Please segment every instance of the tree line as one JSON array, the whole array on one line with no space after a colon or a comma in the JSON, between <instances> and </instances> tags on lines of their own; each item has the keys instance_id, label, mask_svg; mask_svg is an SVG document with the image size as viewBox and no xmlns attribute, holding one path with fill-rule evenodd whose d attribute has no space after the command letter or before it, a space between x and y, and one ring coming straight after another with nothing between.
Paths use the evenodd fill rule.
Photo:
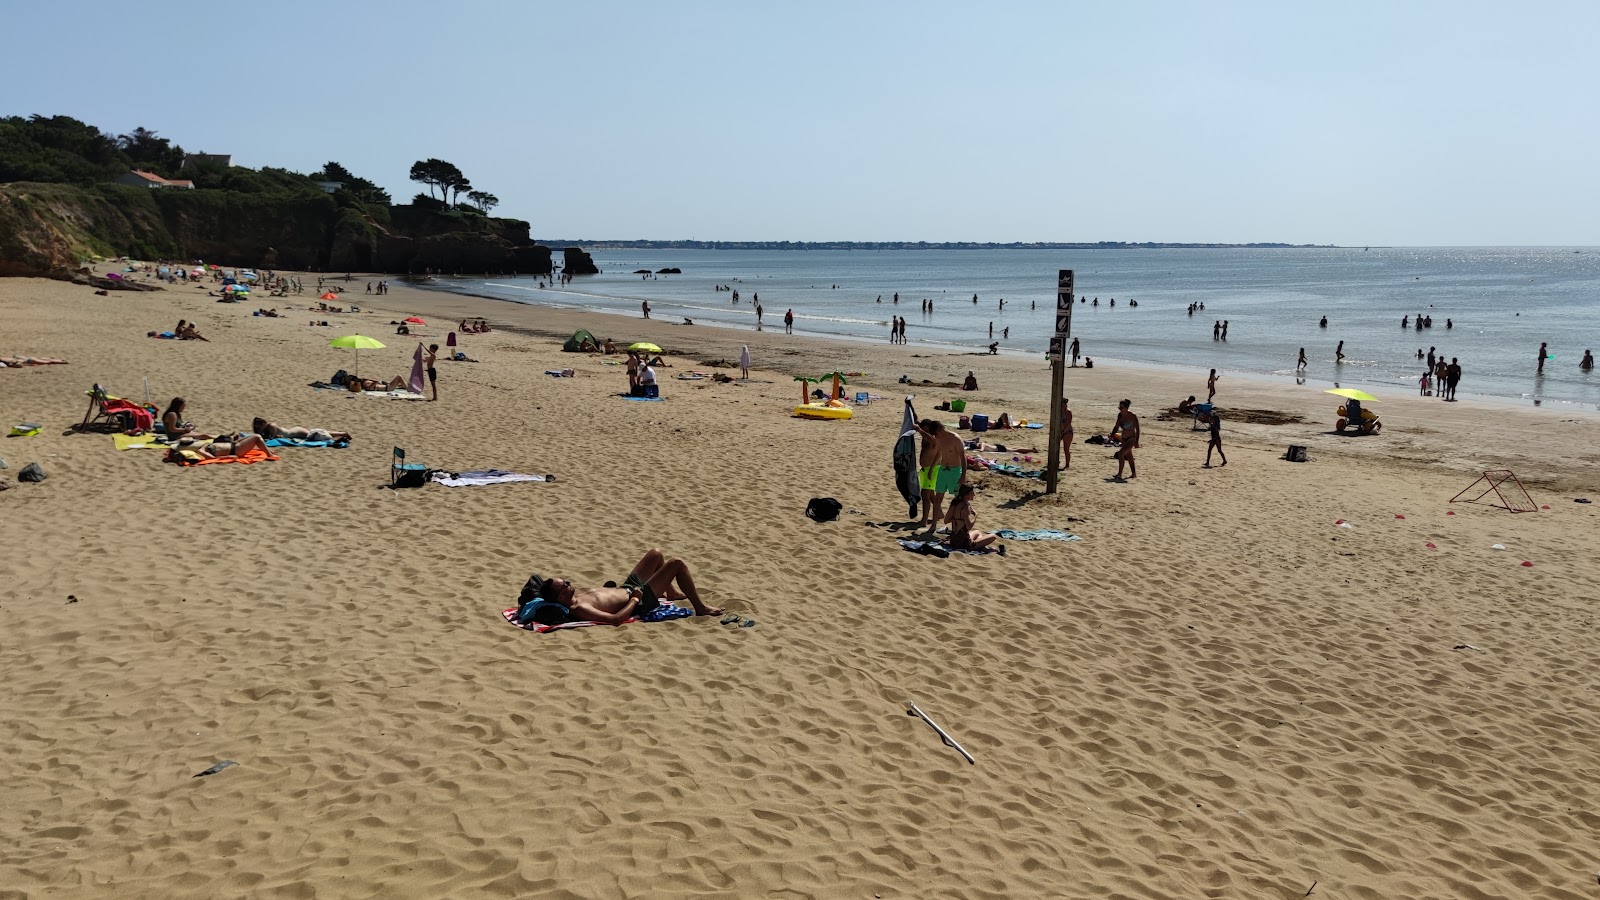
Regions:
<instances>
[{"instance_id":1,"label":"tree line","mask_svg":"<svg viewBox=\"0 0 1600 900\"><path fill-rule=\"evenodd\" d=\"M88 185L114 181L134 168L166 178L191 180L196 188L258 193L321 191L318 182L337 182L341 192L358 203L391 206L390 194L371 180L359 176L337 161L326 162L321 170L308 174L268 166L257 170L196 159L173 141L141 126L121 135L109 133L69 116L0 116L0 183L23 181ZM413 199L419 205L448 210L453 193L456 209L465 206L486 215L501 202L492 194L475 189L457 166L442 159L418 160L410 170L410 179L426 185L430 191Z\"/></svg>"}]
</instances>

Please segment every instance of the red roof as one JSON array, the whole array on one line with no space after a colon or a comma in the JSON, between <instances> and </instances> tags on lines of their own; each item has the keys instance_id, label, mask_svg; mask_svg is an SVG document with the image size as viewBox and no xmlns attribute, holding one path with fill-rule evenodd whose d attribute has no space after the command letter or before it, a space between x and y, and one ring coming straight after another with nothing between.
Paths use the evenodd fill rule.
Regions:
<instances>
[{"instance_id":1,"label":"red roof","mask_svg":"<svg viewBox=\"0 0 1600 900\"><path fill-rule=\"evenodd\" d=\"M132 174L154 183L164 184L176 187L185 187L192 188L194 183L190 180L172 180L141 170L132 170Z\"/></svg>"}]
</instances>

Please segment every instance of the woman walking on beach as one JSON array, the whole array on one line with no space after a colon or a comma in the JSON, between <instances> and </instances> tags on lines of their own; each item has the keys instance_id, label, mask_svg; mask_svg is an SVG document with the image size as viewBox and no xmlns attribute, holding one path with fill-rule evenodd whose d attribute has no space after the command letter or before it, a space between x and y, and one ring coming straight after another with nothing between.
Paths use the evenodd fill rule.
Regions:
<instances>
[{"instance_id":1,"label":"woman walking on beach","mask_svg":"<svg viewBox=\"0 0 1600 900\"><path fill-rule=\"evenodd\" d=\"M1210 403L1214 397L1218 378L1217 370L1213 368L1210 372L1207 385L1208 393L1207 402Z\"/></svg>"},{"instance_id":2,"label":"woman walking on beach","mask_svg":"<svg viewBox=\"0 0 1600 900\"><path fill-rule=\"evenodd\" d=\"M1126 465L1129 478L1137 476L1134 452L1139 446L1140 425L1138 417L1131 412L1131 400L1125 399L1119 402L1119 411L1112 435L1121 445L1113 457L1119 461L1119 466L1115 481L1123 481L1123 470Z\"/></svg>"}]
</instances>

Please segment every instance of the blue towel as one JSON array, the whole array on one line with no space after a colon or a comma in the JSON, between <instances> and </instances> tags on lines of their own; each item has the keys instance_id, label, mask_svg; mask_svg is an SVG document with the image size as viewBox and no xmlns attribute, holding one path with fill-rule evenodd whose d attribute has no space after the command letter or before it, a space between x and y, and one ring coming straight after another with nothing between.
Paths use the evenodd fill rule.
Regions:
<instances>
[{"instance_id":1,"label":"blue towel","mask_svg":"<svg viewBox=\"0 0 1600 900\"><path fill-rule=\"evenodd\" d=\"M266 439L265 446L270 447L325 448L330 447L342 449L349 446L349 441L315 441L291 438L280 438Z\"/></svg>"},{"instance_id":2,"label":"blue towel","mask_svg":"<svg viewBox=\"0 0 1600 900\"><path fill-rule=\"evenodd\" d=\"M663 402L667 399L663 397L638 397L625 394L617 394L621 399L644 402Z\"/></svg>"},{"instance_id":3,"label":"blue towel","mask_svg":"<svg viewBox=\"0 0 1600 900\"><path fill-rule=\"evenodd\" d=\"M1001 539L1017 541L1044 541L1073 542L1082 540L1079 536L1065 531L1049 529L1027 530L1000 529L995 532Z\"/></svg>"},{"instance_id":4,"label":"blue towel","mask_svg":"<svg viewBox=\"0 0 1600 900\"><path fill-rule=\"evenodd\" d=\"M649 613L639 616L641 622L659 622L674 619L693 616L694 610L664 602Z\"/></svg>"}]
</instances>

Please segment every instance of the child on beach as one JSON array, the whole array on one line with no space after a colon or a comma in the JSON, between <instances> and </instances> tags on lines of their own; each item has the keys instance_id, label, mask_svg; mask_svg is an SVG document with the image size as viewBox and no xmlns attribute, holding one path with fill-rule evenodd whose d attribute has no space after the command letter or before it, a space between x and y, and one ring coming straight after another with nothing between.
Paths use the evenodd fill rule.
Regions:
<instances>
[{"instance_id":1,"label":"child on beach","mask_svg":"<svg viewBox=\"0 0 1600 900\"><path fill-rule=\"evenodd\" d=\"M1419 379L1419 396L1431 396L1430 385L1430 372L1424 371Z\"/></svg>"}]
</instances>

